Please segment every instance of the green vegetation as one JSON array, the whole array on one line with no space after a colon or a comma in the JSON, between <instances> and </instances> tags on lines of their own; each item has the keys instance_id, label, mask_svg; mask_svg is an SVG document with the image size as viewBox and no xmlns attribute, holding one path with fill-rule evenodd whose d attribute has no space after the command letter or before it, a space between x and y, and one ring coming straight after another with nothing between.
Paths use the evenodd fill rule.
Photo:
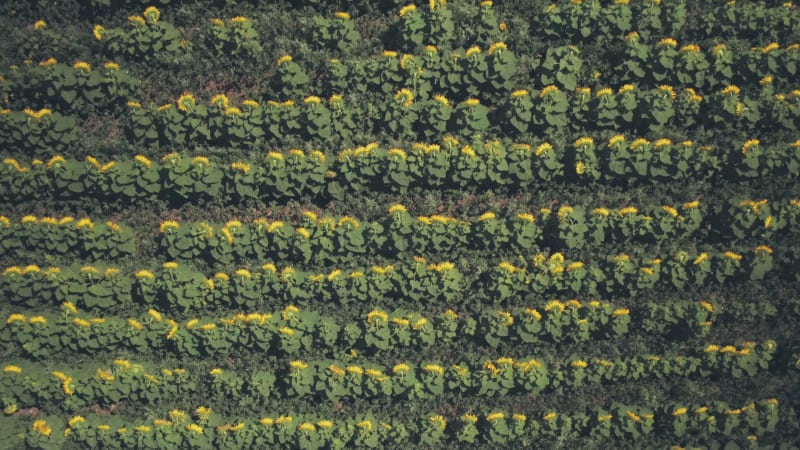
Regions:
<instances>
[{"instance_id":1,"label":"green vegetation","mask_svg":"<svg viewBox=\"0 0 800 450\"><path fill-rule=\"evenodd\" d=\"M594 0L520 1L354 1L344 10L329 0L262 2L243 0L34 0L0 5L0 170L0 448L662 448L794 448L800 428L800 287L800 8L792 3Z\"/></svg>"}]
</instances>

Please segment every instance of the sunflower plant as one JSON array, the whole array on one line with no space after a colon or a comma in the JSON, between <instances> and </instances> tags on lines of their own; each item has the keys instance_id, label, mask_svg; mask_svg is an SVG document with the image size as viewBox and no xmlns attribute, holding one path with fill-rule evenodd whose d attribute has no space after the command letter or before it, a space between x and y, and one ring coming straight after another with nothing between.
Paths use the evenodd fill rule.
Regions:
<instances>
[{"instance_id":1,"label":"sunflower plant","mask_svg":"<svg viewBox=\"0 0 800 450\"><path fill-rule=\"evenodd\" d=\"M449 101L445 96L437 94L430 99L418 102L419 118L416 123L416 130L420 132L427 138L440 138L448 131L451 118L454 110Z\"/></svg>"},{"instance_id":2,"label":"sunflower plant","mask_svg":"<svg viewBox=\"0 0 800 450\"><path fill-rule=\"evenodd\" d=\"M343 54L346 54L355 48L361 39L361 35L355 27L355 24L348 12L336 12L332 18L327 18L320 16L313 17L311 34L312 42L328 50L335 50Z\"/></svg>"},{"instance_id":3,"label":"sunflower plant","mask_svg":"<svg viewBox=\"0 0 800 450\"><path fill-rule=\"evenodd\" d=\"M479 43L495 42L506 35L507 25L500 20L493 6L493 1L482 1L480 4L480 13L471 19L473 24L470 28L475 34L474 40Z\"/></svg>"},{"instance_id":4,"label":"sunflower plant","mask_svg":"<svg viewBox=\"0 0 800 450\"><path fill-rule=\"evenodd\" d=\"M174 201L185 201L192 198L203 197L215 197L221 193L223 172L216 164L211 163L207 157L199 156L188 158L176 153L169 153L162 158L162 164L164 171L163 187L171 194Z\"/></svg>"},{"instance_id":5,"label":"sunflower plant","mask_svg":"<svg viewBox=\"0 0 800 450\"><path fill-rule=\"evenodd\" d=\"M658 133L663 131L670 123L673 119L675 115L674 103L676 99L676 94L673 87L668 85L662 85L656 89L648 91L640 92L638 107L636 111L637 117L642 117L646 118L640 123L640 131L643 132L649 131Z\"/></svg>"},{"instance_id":6,"label":"sunflower plant","mask_svg":"<svg viewBox=\"0 0 800 450\"><path fill-rule=\"evenodd\" d=\"M155 61L164 64L168 63L176 57L187 52L190 48L189 44L183 37L182 32L171 23L161 20L161 11L153 6L146 8L142 15L128 16L128 29L120 28L110 28L106 29L101 26L95 26L93 31L95 38L99 40L107 52L113 55L118 55L136 60L141 60L151 62Z\"/></svg>"},{"instance_id":7,"label":"sunflower plant","mask_svg":"<svg viewBox=\"0 0 800 450\"><path fill-rule=\"evenodd\" d=\"M453 120L454 126L467 136L472 136L479 135L490 127L490 123L488 117L489 110L487 106L481 104L480 100L476 98L470 98L456 105L453 114Z\"/></svg>"},{"instance_id":8,"label":"sunflower plant","mask_svg":"<svg viewBox=\"0 0 800 450\"><path fill-rule=\"evenodd\" d=\"M66 116L46 108L35 111L27 107L24 111L11 111L7 109L0 110L0 136L0 144L10 151L16 151L27 154L40 155L44 149L58 153L65 152L78 141L76 119L70 116Z\"/></svg>"},{"instance_id":9,"label":"sunflower plant","mask_svg":"<svg viewBox=\"0 0 800 450\"><path fill-rule=\"evenodd\" d=\"M545 86L552 85L557 85L562 89L569 91L575 90L578 86L579 76L583 66L583 62L578 48L574 46L563 46L561 47L552 47L548 48L544 57L536 71L538 74L540 83Z\"/></svg>"},{"instance_id":10,"label":"sunflower plant","mask_svg":"<svg viewBox=\"0 0 800 450\"><path fill-rule=\"evenodd\" d=\"M400 20L397 28L404 50L411 51L424 44L428 43L439 46L448 46L454 38L455 26L452 12L445 1L439 0L431 0L427 8L409 4L401 7L399 11Z\"/></svg>"},{"instance_id":11,"label":"sunflower plant","mask_svg":"<svg viewBox=\"0 0 800 450\"><path fill-rule=\"evenodd\" d=\"M276 63L277 67L277 71L274 80L274 88L283 98L290 99L300 96L305 90L310 81L309 77L303 68L293 59L292 55L287 54L279 58Z\"/></svg>"},{"instance_id":12,"label":"sunflower plant","mask_svg":"<svg viewBox=\"0 0 800 450\"><path fill-rule=\"evenodd\" d=\"M548 85L538 91L534 91L539 100L534 103L532 114L531 123L533 130L546 134L556 133L565 129L570 124L566 114L569 109L569 100L565 92L554 85Z\"/></svg>"},{"instance_id":13,"label":"sunflower plant","mask_svg":"<svg viewBox=\"0 0 800 450\"><path fill-rule=\"evenodd\" d=\"M414 94L409 89L403 88L394 94L393 100L383 103L381 113L380 111L381 127L395 137L408 139L414 135L413 128L418 119L417 109L414 102Z\"/></svg>"},{"instance_id":14,"label":"sunflower plant","mask_svg":"<svg viewBox=\"0 0 800 450\"><path fill-rule=\"evenodd\" d=\"M115 109L120 106L130 97L138 93L140 89L138 81L114 62L107 62L101 67L93 68L91 64L84 61L78 61L72 66L57 62L56 58L49 58L34 66L25 65L21 69L11 72L8 82L14 88L23 90L34 99L45 104L57 106L60 111L81 112L88 108L102 111Z\"/></svg>"},{"instance_id":15,"label":"sunflower plant","mask_svg":"<svg viewBox=\"0 0 800 450\"><path fill-rule=\"evenodd\" d=\"M246 17L238 16L232 18L228 21L217 18L211 20L212 24L210 31L206 36L206 42L208 47L213 50L217 57L226 57L255 59L264 52L259 42L259 36L253 25L253 21Z\"/></svg>"},{"instance_id":16,"label":"sunflower plant","mask_svg":"<svg viewBox=\"0 0 800 450\"><path fill-rule=\"evenodd\" d=\"M512 92L510 97L502 108L502 112L506 120L504 121L505 127L509 133L517 133L522 134L527 133L533 120L534 104L529 91L526 89L519 89Z\"/></svg>"}]
</instances>

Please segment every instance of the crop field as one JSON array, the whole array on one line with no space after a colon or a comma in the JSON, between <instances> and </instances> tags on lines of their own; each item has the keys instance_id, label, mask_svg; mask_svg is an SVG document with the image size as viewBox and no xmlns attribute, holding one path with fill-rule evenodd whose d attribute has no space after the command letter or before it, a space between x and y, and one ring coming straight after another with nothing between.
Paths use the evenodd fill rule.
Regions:
<instances>
[{"instance_id":1,"label":"crop field","mask_svg":"<svg viewBox=\"0 0 800 450\"><path fill-rule=\"evenodd\" d=\"M743 0L431 0L414 4L401 0L34 0L0 3L0 373L0 449L364 449L791 449L800 447L800 8L792 2Z\"/></svg>"}]
</instances>

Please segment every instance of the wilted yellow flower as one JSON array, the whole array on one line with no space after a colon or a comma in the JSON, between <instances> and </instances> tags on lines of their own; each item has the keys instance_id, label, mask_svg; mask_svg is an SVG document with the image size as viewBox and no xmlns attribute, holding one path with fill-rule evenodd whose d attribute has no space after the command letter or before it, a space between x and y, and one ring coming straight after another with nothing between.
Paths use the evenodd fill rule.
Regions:
<instances>
[{"instance_id":1,"label":"wilted yellow flower","mask_svg":"<svg viewBox=\"0 0 800 450\"><path fill-rule=\"evenodd\" d=\"M747 154L747 153L750 149L754 147L758 147L760 144L760 140L758 139L750 139L743 144L742 151L743 154Z\"/></svg>"},{"instance_id":2,"label":"wilted yellow flower","mask_svg":"<svg viewBox=\"0 0 800 450\"><path fill-rule=\"evenodd\" d=\"M93 28L93 34L96 40L102 40L102 37L105 30L101 25L95 25Z\"/></svg>"},{"instance_id":3,"label":"wilted yellow flower","mask_svg":"<svg viewBox=\"0 0 800 450\"><path fill-rule=\"evenodd\" d=\"M481 221L491 220L496 218L496 214L493 212L486 212L480 216L478 220Z\"/></svg>"},{"instance_id":4,"label":"wilted yellow flower","mask_svg":"<svg viewBox=\"0 0 800 450\"><path fill-rule=\"evenodd\" d=\"M622 253L615 256L614 256L613 260L618 263L623 262L629 262L630 260L630 256L626 254Z\"/></svg>"},{"instance_id":5,"label":"wilted yellow flower","mask_svg":"<svg viewBox=\"0 0 800 450\"><path fill-rule=\"evenodd\" d=\"M761 49L761 51L765 54L766 54L774 50L776 50L780 48L779 44L775 42L772 42L766 46Z\"/></svg>"},{"instance_id":6,"label":"wilted yellow flower","mask_svg":"<svg viewBox=\"0 0 800 450\"><path fill-rule=\"evenodd\" d=\"M143 26L145 25L145 21L143 17L139 16L129 16L128 19L129 22L135 25Z\"/></svg>"},{"instance_id":7,"label":"wilted yellow flower","mask_svg":"<svg viewBox=\"0 0 800 450\"><path fill-rule=\"evenodd\" d=\"M367 317L367 321L372 324L376 323L380 324L387 323L389 318L387 313L377 309L375 309L368 313ZM380 320L378 323L376 320Z\"/></svg>"},{"instance_id":8,"label":"wilted yellow flower","mask_svg":"<svg viewBox=\"0 0 800 450\"><path fill-rule=\"evenodd\" d=\"M676 93L673 87L668 85L660 85L658 88L659 91L667 93L670 97L673 102L676 98Z\"/></svg>"},{"instance_id":9,"label":"wilted yellow flower","mask_svg":"<svg viewBox=\"0 0 800 450\"><path fill-rule=\"evenodd\" d=\"M682 208L682 209L686 210L689 209L693 209L699 207L700 202L698 201L700 200L696 200L694 201L683 203Z\"/></svg>"},{"instance_id":10,"label":"wilted yellow flower","mask_svg":"<svg viewBox=\"0 0 800 450\"><path fill-rule=\"evenodd\" d=\"M237 107L227 107L224 112L226 116L241 116L242 114L241 109Z\"/></svg>"},{"instance_id":11,"label":"wilted yellow flower","mask_svg":"<svg viewBox=\"0 0 800 450\"><path fill-rule=\"evenodd\" d=\"M664 205L661 208L671 216L677 218L679 215L678 211L673 207L668 205Z\"/></svg>"},{"instance_id":12,"label":"wilted yellow flower","mask_svg":"<svg viewBox=\"0 0 800 450\"><path fill-rule=\"evenodd\" d=\"M536 148L535 154L537 157L541 157L544 153L551 151L554 147L549 143L546 142L541 144Z\"/></svg>"},{"instance_id":13,"label":"wilted yellow flower","mask_svg":"<svg viewBox=\"0 0 800 450\"><path fill-rule=\"evenodd\" d=\"M21 374L23 369L19 367L14 365L8 365L3 368L3 373L10 373Z\"/></svg>"},{"instance_id":14,"label":"wilted yellow flower","mask_svg":"<svg viewBox=\"0 0 800 450\"><path fill-rule=\"evenodd\" d=\"M416 331L420 330L422 327L428 323L427 319L423 318L420 318L413 324L412 329Z\"/></svg>"},{"instance_id":15,"label":"wilted yellow flower","mask_svg":"<svg viewBox=\"0 0 800 450\"><path fill-rule=\"evenodd\" d=\"M558 87L554 85L548 85L543 88L540 92L540 98L544 98L550 94L551 93L555 93L560 91Z\"/></svg>"},{"instance_id":16,"label":"wilted yellow flower","mask_svg":"<svg viewBox=\"0 0 800 450\"><path fill-rule=\"evenodd\" d=\"M704 252L700 254L693 262L694 265L698 265L707 260L708 260L709 256L709 254L705 252Z\"/></svg>"},{"instance_id":17,"label":"wilted yellow flower","mask_svg":"<svg viewBox=\"0 0 800 450\"><path fill-rule=\"evenodd\" d=\"M596 93L596 97L603 97L613 95L613 91L611 88L605 87L607 88L602 88L597 91Z\"/></svg>"},{"instance_id":18,"label":"wilted yellow flower","mask_svg":"<svg viewBox=\"0 0 800 450\"><path fill-rule=\"evenodd\" d=\"M672 38L668 37L660 40L658 44L659 47L668 46L674 48L676 48L678 44L676 40Z\"/></svg>"},{"instance_id":19,"label":"wilted yellow flower","mask_svg":"<svg viewBox=\"0 0 800 450\"><path fill-rule=\"evenodd\" d=\"M32 426L32 430L44 436L48 436L49 437L52 433L52 429L45 420L36 420Z\"/></svg>"},{"instance_id":20,"label":"wilted yellow flower","mask_svg":"<svg viewBox=\"0 0 800 450\"><path fill-rule=\"evenodd\" d=\"M399 11L400 18L410 13L416 12L416 5L412 4L408 4L410 5L403 6Z\"/></svg>"},{"instance_id":21,"label":"wilted yellow flower","mask_svg":"<svg viewBox=\"0 0 800 450\"><path fill-rule=\"evenodd\" d=\"M761 253L761 252L769 254L773 254L773 249L770 247L766 245L760 245L755 248L755 252L757 253Z\"/></svg>"},{"instance_id":22,"label":"wilted yellow flower","mask_svg":"<svg viewBox=\"0 0 800 450\"><path fill-rule=\"evenodd\" d=\"M627 308L619 308L614 310L612 314L614 318L615 317L623 316L627 316L630 314L630 310Z\"/></svg>"},{"instance_id":23,"label":"wilted yellow flower","mask_svg":"<svg viewBox=\"0 0 800 450\"><path fill-rule=\"evenodd\" d=\"M660 147L667 146L672 144L671 140L667 138L663 138L656 140L653 144L653 148L655 149L659 149Z\"/></svg>"},{"instance_id":24,"label":"wilted yellow flower","mask_svg":"<svg viewBox=\"0 0 800 450\"><path fill-rule=\"evenodd\" d=\"M47 319L43 316L33 316L35 317L31 317L28 323L35 324L43 325L47 323Z\"/></svg>"},{"instance_id":25,"label":"wilted yellow flower","mask_svg":"<svg viewBox=\"0 0 800 450\"><path fill-rule=\"evenodd\" d=\"M433 373L437 374L441 376L444 375L444 369L442 366L435 364L428 364L424 366L423 365L422 370L427 373ZM397 372L394 369L393 367L393 372ZM397 368L397 366L394 367Z\"/></svg>"},{"instance_id":26,"label":"wilted yellow flower","mask_svg":"<svg viewBox=\"0 0 800 450\"><path fill-rule=\"evenodd\" d=\"M80 327L87 328L91 327L91 322L81 318L74 318L72 322L73 324L78 326Z\"/></svg>"},{"instance_id":27,"label":"wilted yellow flower","mask_svg":"<svg viewBox=\"0 0 800 450\"><path fill-rule=\"evenodd\" d=\"M722 90L722 94L726 95L733 94L738 96L739 95L741 91L739 87L735 85L728 85L727 87Z\"/></svg>"},{"instance_id":28,"label":"wilted yellow flower","mask_svg":"<svg viewBox=\"0 0 800 450\"><path fill-rule=\"evenodd\" d=\"M252 278L252 273L248 270L243 268L235 271L235 275L239 277L246 278Z\"/></svg>"},{"instance_id":29,"label":"wilted yellow flower","mask_svg":"<svg viewBox=\"0 0 800 450\"><path fill-rule=\"evenodd\" d=\"M496 52L500 52L501 53L506 50L507 50L507 46L505 42L496 42L492 44L491 44L488 51L489 54L492 55Z\"/></svg>"},{"instance_id":30,"label":"wilted yellow flower","mask_svg":"<svg viewBox=\"0 0 800 450\"><path fill-rule=\"evenodd\" d=\"M27 265L23 270L23 274L33 273L37 273L41 271L41 270L38 266L34 265Z\"/></svg>"},{"instance_id":31,"label":"wilted yellow flower","mask_svg":"<svg viewBox=\"0 0 800 450\"><path fill-rule=\"evenodd\" d=\"M147 270L140 270L135 273L135 277L138 279L146 278L149 279L153 279L154 275L151 271Z\"/></svg>"},{"instance_id":32,"label":"wilted yellow flower","mask_svg":"<svg viewBox=\"0 0 800 450\"><path fill-rule=\"evenodd\" d=\"M742 259L742 255L736 253L731 251L727 251L723 253L723 256L730 259L735 261L739 261Z\"/></svg>"},{"instance_id":33,"label":"wilted yellow flower","mask_svg":"<svg viewBox=\"0 0 800 450\"><path fill-rule=\"evenodd\" d=\"M466 50L465 55L468 58L473 55L482 53L480 47L476 46L472 46Z\"/></svg>"},{"instance_id":34,"label":"wilted yellow flower","mask_svg":"<svg viewBox=\"0 0 800 450\"><path fill-rule=\"evenodd\" d=\"M282 153L275 151L269 151L266 158L269 160L283 161L284 157Z\"/></svg>"},{"instance_id":35,"label":"wilted yellow flower","mask_svg":"<svg viewBox=\"0 0 800 450\"><path fill-rule=\"evenodd\" d=\"M626 414L627 418L628 417L635 422L640 422L642 417L636 414L632 411L627 411Z\"/></svg>"},{"instance_id":36,"label":"wilted yellow flower","mask_svg":"<svg viewBox=\"0 0 800 450\"><path fill-rule=\"evenodd\" d=\"M147 313L151 318L157 322L162 322L163 318L160 312L156 311L155 309L149 309Z\"/></svg>"},{"instance_id":37,"label":"wilted yellow flower","mask_svg":"<svg viewBox=\"0 0 800 450\"><path fill-rule=\"evenodd\" d=\"M689 44L682 47L681 47L680 51L686 53L697 53L701 50L699 46L695 44Z\"/></svg>"},{"instance_id":38,"label":"wilted yellow flower","mask_svg":"<svg viewBox=\"0 0 800 450\"><path fill-rule=\"evenodd\" d=\"M143 16L153 22L158 21L160 17L161 13L157 7L153 6L149 6L151 7L146 8L143 14Z\"/></svg>"},{"instance_id":39,"label":"wilted yellow flower","mask_svg":"<svg viewBox=\"0 0 800 450\"><path fill-rule=\"evenodd\" d=\"M78 61L73 65L73 69L88 72L92 71L91 70L91 66L89 63L82 61Z\"/></svg>"},{"instance_id":40,"label":"wilted yellow flower","mask_svg":"<svg viewBox=\"0 0 800 450\"><path fill-rule=\"evenodd\" d=\"M445 106L449 106L450 105L449 101L445 96L441 95L434 95L433 100Z\"/></svg>"},{"instance_id":41,"label":"wilted yellow flower","mask_svg":"<svg viewBox=\"0 0 800 450\"><path fill-rule=\"evenodd\" d=\"M565 308L565 307L564 303L558 300L550 300L545 306L545 311L549 312L554 310L558 313L564 312Z\"/></svg>"},{"instance_id":42,"label":"wilted yellow flower","mask_svg":"<svg viewBox=\"0 0 800 450\"><path fill-rule=\"evenodd\" d=\"M345 369L346 372L355 375L363 375L364 371L363 367L352 365L351 366L347 366Z\"/></svg>"},{"instance_id":43,"label":"wilted yellow flower","mask_svg":"<svg viewBox=\"0 0 800 450\"><path fill-rule=\"evenodd\" d=\"M511 313L507 311L499 311L497 314L498 318L501 319L503 324L508 327L509 326L513 325L514 321L514 319Z\"/></svg>"},{"instance_id":44,"label":"wilted yellow flower","mask_svg":"<svg viewBox=\"0 0 800 450\"><path fill-rule=\"evenodd\" d=\"M486 419L487 421L492 422L499 420L503 420L505 418L505 414L502 412L496 412L489 414Z\"/></svg>"},{"instance_id":45,"label":"wilted yellow flower","mask_svg":"<svg viewBox=\"0 0 800 450\"><path fill-rule=\"evenodd\" d=\"M467 413L463 415L462 414L461 418L463 421L475 424L478 420L478 418L475 414Z\"/></svg>"}]
</instances>

